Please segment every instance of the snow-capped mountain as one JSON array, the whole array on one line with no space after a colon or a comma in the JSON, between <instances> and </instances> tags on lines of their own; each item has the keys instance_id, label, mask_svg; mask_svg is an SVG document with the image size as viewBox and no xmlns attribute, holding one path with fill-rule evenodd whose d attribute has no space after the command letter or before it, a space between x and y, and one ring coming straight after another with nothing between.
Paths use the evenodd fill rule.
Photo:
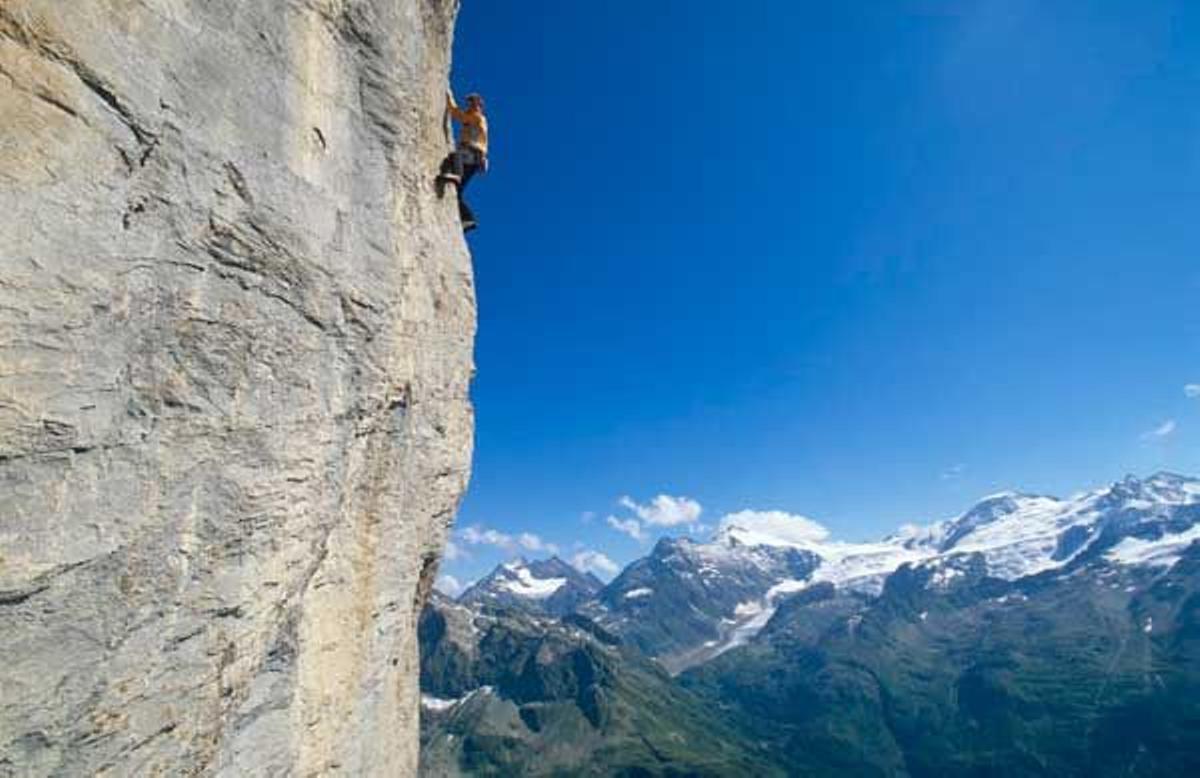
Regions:
<instances>
[{"instance_id":1,"label":"snow-capped mountain","mask_svg":"<svg viewBox=\"0 0 1200 778\"><path fill-rule=\"evenodd\" d=\"M902 564L973 554L982 555L988 575L1010 581L1064 566L1075 560L1104 555L1114 563L1170 565L1190 542L1200 536L1200 481L1162 472L1145 481L1130 477L1109 487L1067 499L1011 493L989 496L959 517L924 527L910 527L877 543L835 543L820 537L796 537L767 522L729 522L720 529L716 543L742 542L799 549L816 555L821 561L809 581L830 581L838 586L877 594L886 578Z\"/></svg>"},{"instance_id":2,"label":"snow-capped mountain","mask_svg":"<svg viewBox=\"0 0 1200 778\"><path fill-rule=\"evenodd\" d=\"M466 590L459 598L459 603L491 605L559 616L572 612L584 602L595 596L603 586L603 582L590 573L581 572L556 556L548 559L532 561L521 559L504 563Z\"/></svg>"},{"instance_id":3,"label":"snow-capped mountain","mask_svg":"<svg viewBox=\"0 0 1200 778\"><path fill-rule=\"evenodd\" d=\"M864 599L823 582L787 598L746 650L731 651L681 675L680 685L700 693L765 737L778 736L771 750L785 755L788 775L987 775L1001 765L1030 776L1193 775L1200 764L1200 693L1200 543L1191 542L1172 564L1116 561L1098 546L1057 567L1009 581L988 574L983 554L951 554L897 569L877 596ZM1156 540L1141 537L1139 548L1177 549L1179 532L1166 532ZM852 769L842 755L854 754Z\"/></svg>"},{"instance_id":4,"label":"snow-capped mountain","mask_svg":"<svg viewBox=\"0 0 1200 778\"><path fill-rule=\"evenodd\" d=\"M1142 480L1131 477L1105 488L1065 499L1008 492L987 497L960 516L923 527L910 526L878 542L855 543L832 540L818 523L784 513L746 512L727 516L709 544L682 540L662 540L649 556L633 563L584 610L606 627L630 639L672 669L688 667L747 641L769 621L782 599L817 584L828 583L843 592L869 597L878 596L889 576L905 565L939 572L931 580L948 580L969 567L981 575L1009 581L1091 561L1110 564L1170 567L1193 541L1200 539L1200 480L1164 473Z\"/></svg>"},{"instance_id":5,"label":"snow-capped mountain","mask_svg":"<svg viewBox=\"0 0 1200 778\"><path fill-rule=\"evenodd\" d=\"M686 538L663 538L648 556L632 563L581 610L669 666L688 664L693 653L721 643L732 628L752 614L737 610L744 603L754 603L780 581L807 578L820 561L807 550L763 544L752 546L735 543L699 543Z\"/></svg>"}]
</instances>

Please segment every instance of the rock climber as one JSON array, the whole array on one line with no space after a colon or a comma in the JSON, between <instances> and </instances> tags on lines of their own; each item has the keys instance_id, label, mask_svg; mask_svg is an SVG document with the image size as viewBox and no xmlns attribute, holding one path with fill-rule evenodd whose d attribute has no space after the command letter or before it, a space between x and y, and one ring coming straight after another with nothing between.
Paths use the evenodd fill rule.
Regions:
<instances>
[{"instance_id":1,"label":"rock climber","mask_svg":"<svg viewBox=\"0 0 1200 778\"><path fill-rule=\"evenodd\" d=\"M447 109L451 117L459 122L460 128L456 148L443 162L439 180L456 185L460 216L464 231L469 231L477 227L477 221L472 211L463 198L463 193L467 185L476 173L488 171L488 126L482 97L477 94L468 94L466 110L460 109L451 92L447 90Z\"/></svg>"}]
</instances>

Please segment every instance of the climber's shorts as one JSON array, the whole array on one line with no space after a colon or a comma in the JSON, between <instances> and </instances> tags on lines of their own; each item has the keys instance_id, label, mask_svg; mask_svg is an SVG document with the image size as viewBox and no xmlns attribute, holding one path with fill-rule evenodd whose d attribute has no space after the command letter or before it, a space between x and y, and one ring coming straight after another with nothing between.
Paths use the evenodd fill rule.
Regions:
<instances>
[{"instance_id":1,"label":"climber's shorts","mask_svg":"<svg viewBox=\"0 0 1200 778\"><path fill-rule=\"evenodd\" d=\"M464 168L470 167L481 168L483 165L483 155L479 150L473 147L464 145L457 148L455 153L459 156L459 164Z\"/></svg>"}]
</instances>

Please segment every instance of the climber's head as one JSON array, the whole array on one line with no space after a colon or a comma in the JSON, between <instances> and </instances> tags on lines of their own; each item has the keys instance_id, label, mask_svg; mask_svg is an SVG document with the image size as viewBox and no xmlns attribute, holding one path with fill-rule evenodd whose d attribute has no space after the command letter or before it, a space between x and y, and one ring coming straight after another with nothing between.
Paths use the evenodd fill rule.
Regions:
<instances>
[{"instance_id":1,"label":"climber's head","mask_svg":"<svg viewBox=\"0 0 1200 778\"><path fill-rule=\"evenodd\" d=\"M477 93L472 93L466 97L468 109L473 109L482 112L484 109L484 102L482 97Z\"/></svg>"}]
</instances>

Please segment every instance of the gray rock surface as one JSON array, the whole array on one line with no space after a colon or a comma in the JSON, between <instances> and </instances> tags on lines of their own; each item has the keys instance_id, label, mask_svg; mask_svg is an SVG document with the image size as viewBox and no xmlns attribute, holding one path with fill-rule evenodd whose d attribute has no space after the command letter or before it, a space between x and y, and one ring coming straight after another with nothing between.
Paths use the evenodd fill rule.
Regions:
<instances>
[{"instance_id":1,"label":"gray rock surface","mask_svg":"<svg viewBox=\"0 0 1200 778\"><path fill-rule=\"evenodd\" d=\"M451 195L439 200L431 179L449 143L443 108L457 1L435 0L0 0L0 775L414 775L418 748L416 620L469 470L473 421L468 397L475 319L471 267Z\"/></svg>"}]
</instances>

